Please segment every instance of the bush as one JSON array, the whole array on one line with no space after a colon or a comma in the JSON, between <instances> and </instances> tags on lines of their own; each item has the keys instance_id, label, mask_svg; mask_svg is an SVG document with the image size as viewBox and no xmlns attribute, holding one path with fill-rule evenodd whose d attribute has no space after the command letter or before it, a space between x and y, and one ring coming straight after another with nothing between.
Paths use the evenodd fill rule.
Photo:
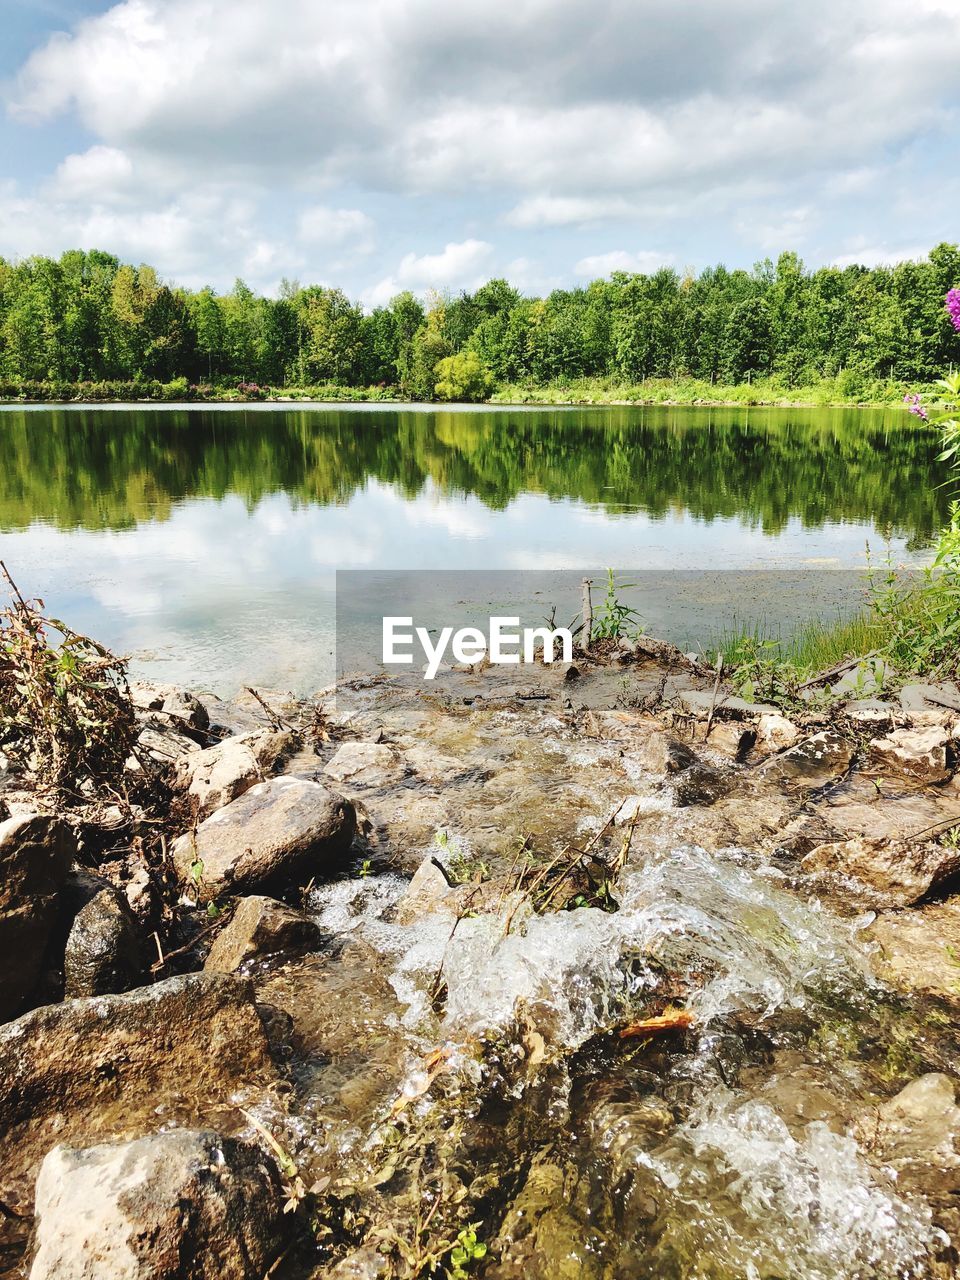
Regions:
<instances>
[{"instance_id":1,"label":"bush","mask_svg":"<svg viewBox=\"0 0 960 1280\"><path fill-rule=\"evenodd\" d=\"M437 399L445 401L470 402L484 401L488 398L494 384L493 375L474 351L467 351L440 359L435 370L437 380L434 388Z\"/></svg>"}]
</instances>

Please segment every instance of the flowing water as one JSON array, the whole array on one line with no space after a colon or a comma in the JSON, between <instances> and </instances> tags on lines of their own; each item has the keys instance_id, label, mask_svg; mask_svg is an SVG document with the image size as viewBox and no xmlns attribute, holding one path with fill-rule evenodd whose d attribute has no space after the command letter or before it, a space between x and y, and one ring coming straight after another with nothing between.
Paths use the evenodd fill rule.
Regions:
<instances>
[{"instance_id":1,"label":"flowing water","mask_svg":"<svg viewBox=\"0 0 960 1280\"><path fill-rule=\"evenodd\" d=\"M43 596L53 612L133 658L139 674L232 694L243 682L310 693L333 675L334 569L529 570L588 569L861 569L868 540L878 552L887 539L896 560L915 560L945 519L948 495L939 485L937 435L902 410L797 410L674 408L519 409L269 405L241 407L7 407L0 410L0 554L28 594ZM762 607L777 616L773 591ZM655 624L669 634L670 611Z\"/></svg>"},{"instance_id":2,"label":"flowing water","mask_svg":"<svg viewBox=\"0 0 960 1280\"><path fill-rule=\"evenodd\" d=\"M374 684L374 696L337 712L353 725L370 716L392 742L417 741L435 762L457 757L462 770L441 789L421 780L374 786L358 797L375 824L394 819L404 793L429 812L439 789L449 800L441 831L418 845L416 823L392 827L389 850L410 866L429 854L452 870L480 865L493 886L456 925L444 914L403 915L407 878L381 866L314 890L310 906L331 939L329 954L290 962L265 976L260 998L288 1009L297 1028L303 1106L291 1129L301 1164L314 1176L328 1176L361 1227L353 1244L410 1239L414 1217L439 1203L436 1232L448 1206L466 1202L492 1257L475 1274L498 1278L594 1277L598 1280L874 1280L953 1274L944 1264L959 1183L952 1143L960 1129L951 1086L930 1072L954 1071L959 1047L949 1014L931 1002L905 1001L874 979L863 916L835 914L759 849L733 844L707 848L690 838L699 823L709 833L711 809L678 806L673 782L641 763L642 724L629 722L618 737L585 736L544 707L497 713L434 708ZM548 858L564 832L594 833L626 791L643 799L631 850L608 911L586 905L540 914L495 885L516 860L519 832L548 833L538 852ZM692 1018L690 1030L665 1036L619 1036L624 1025L676 1004ZM937 1103L904 1127L889 1099L916 1080ZM513 816L484 829L481 811L499 772L513 795ZM744 779L729 805L754 806L776 825L778 797L752 794ZM376 1277L382 1263L361 1246L343 1274Z\"/></svg>"}]
</instances>

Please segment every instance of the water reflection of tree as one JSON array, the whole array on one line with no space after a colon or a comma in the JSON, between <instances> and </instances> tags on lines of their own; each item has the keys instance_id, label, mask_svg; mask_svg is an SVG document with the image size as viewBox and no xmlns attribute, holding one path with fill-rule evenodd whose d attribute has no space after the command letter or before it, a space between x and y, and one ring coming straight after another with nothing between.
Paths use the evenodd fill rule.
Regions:
<instances>
[{"instance_id":1,"label":"water reflection of tree","mask_svg":"<svg viewBox=\"0 0 960 1280\"><path fill-rule=\"evenodd\" d=\"M525 491L594 504L613 515L640 509L657 518L680 507L705 520L732 515L774 534L792 517L813 528L831 520L872 521L921 542L944 522L948 497L934 486L936 438L892 412L844 410L696 410L611 408L514 412L316 411L8 411L0 414L0 524L15 529L40 519L64 528L123 528L144 519L166 519L174 502L187 497L239 495L250 507L270 492L285 491L298 503L343 504L372 477L412 498L429 483L445 494L469 494L500 510Z\"/></svg>"}]
</instances>

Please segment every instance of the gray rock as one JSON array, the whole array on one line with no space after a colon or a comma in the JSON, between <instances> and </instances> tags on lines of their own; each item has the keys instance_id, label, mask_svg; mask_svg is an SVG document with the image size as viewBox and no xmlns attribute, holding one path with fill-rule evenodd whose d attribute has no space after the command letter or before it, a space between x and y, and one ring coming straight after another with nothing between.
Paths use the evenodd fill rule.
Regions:
<instances>
[{"instance_id":1,"label":"gray rock","mask_svg":"<svg viewBox=\"0 0 960 1280\"><path fill-rule=\"evenodd\" d=\"M285 886L327 874L341 864L355 833L356 814L351 804L316 782L296 778L280 777L258 784L202 822L196 830L177 839L170 850L174 866L184 884L191 886L198 882L191 869L199 862L202 895L208 897Z\"/></svg>"},{"instance_id":2,"label":"gray rock","mask_svg":"<svg viewBox=\"0 0 960 1280\"><path fill-rule=\"evenodd\" d=\"M292 732L274 732L266 730L227 739L213 746L188 755L178 765L174 784L190 797L195 797L198 808L198 817L202 820L240 796L271 773L283 758L291 754L297 744L297 737Z\"/></svg>"},{"instance_id":3,"label":"gray rock","mask_svg":"<svg viewBox=\"0 0 960 1280\"><path fill-rule=\"evenodd\" d=\"M876 698L860 698L846 703L844 707L845 713L853 723L866 729L880 731L884 730L892 726L896 712L891 704Z\"/></svg>"},{"instance_id":4,"label":"gray rock","mask_svg":"<svg viewBox=\"0 0 960 1280\"><path fill-rule=\"evenodd\" d=\"M678 694L681 702L692 715L704 718L708 717L713 704L715 717L720 718L732 717L738 719L745 716L758 717L767 714L779 714L777 707L771 704L751 702L720 690L714 706L713 691L710 689L681 689Z\"/></svg>"},{"instance_id":5,"label":"gray rock","mask_svg":"<svg viewBox=\"0 0 960 1280\"><path fill-rule=\"evenodd\" d=\"M445 915L455 919L472 891L471 885L452 885L444 868L436 858L429 856L423 860L397 904L395 917L400 924L412 924L426 915Z\"/></svg>"},{"instance_id":6,"label":"gray rock","mask_svg":"<svg viewBox=\"0 0 960 1280\"><path fill-rule=\"evenodd\" d=\"M794 746L767 761L760 769L761 776L767 777L808 789L818 789L844 776L850 767L854 753L852 745L832 730L826 730L801 741Z\"/></svg>"},{"instance_id":7,"label":"gray rock","mask_svg":"<svg viewBox=\"0 0 960 1280\"><path fill-rule=\"evenodd\" d=\"M204 965L206 971L235 972L248 960L256 956L320 947L325 936L320 928L307 914L268 897L250 895L238 903L233 916L215 940Z\"/></svg>"},{"instance_id":8,"label":"gray rock","mask_svg":"<svg viewBox=\"0 0 960 1280\"><path fill-rule=\"evenodd\" d=\"M94 1142L108 1138L140 1136L156 1128L159 1108L184 1123L203 1123L216 1106L228 1110L245 1092L249 1105L278 1080L261 1017L255 1008L249 983L225 974L203 973L178 977L125 994L76 999L36 1009L0 1028L0 1200L19 1214L31 1214L34 1181L42 1158L57 1142Z\"/></svg>"},{"instance_id":9,"label":"gray rock","mask_svg":"<svg viewBox=\"0 0 960 1280\"><path fill-rule=\"evenodd\" d=\"M141 767L138 755L145 757L156 764L173 766L191 754L200 752L201 748L197 742L172 724L155 717L145 724L136 740L136 751L127 762L127 768L136 771Z\"/></svg>"},{"instance_id":10,"label":"gray rock","mask_svg":"<svg viewBox=\"0 0 960 1280\"><path fill-rule=\"evenodd\" d=\"M699 761L682 772L676 779L672 787L677 807L694 806L708 806L713 804L728 792L729 786L727 779L717 770Z\"/></svg>"},{"instance_id":11,"label":"gray rock","mask_svg":"<svg viewBox=\"0 0 960 1280\"><path fill-rule=\"evenodd\" d=\"M11 1018L22 1008L34 992L42 971L46 951L58 921L59 900L75 851L74 837L69 827L55 817L35 815L9 819L0 824L0 1020Z\"/></svg>"},{"instance_id":12,"label":"gray rock","mask_svg":"<svg viewBox=\"0 0 960 1280\"><path fill-rule=\"evenodd\" d=\"M284 1246L288 1231L276 1169L257 1147L206 1131L180 1129L121 1143L77 1149L57 1145L43 1160L36 1186L36 1224L30 1280L262 1280Z\"/></svg>"},{"instance_id":13,"label":"gray rock","mask_svg":"<svg viewBox=\"0 0 960 1280\"><path fill-rule=\"evenodd\" d=\"M945 781L952 772L948 759L948 744L950 740L946 730L936 725L925 728L895 730L883 738L874 740L870 745L870 753L883 767L926 785Z\"/></svg>"},{"instance_id":14,"label":"gray rock","mask_svg":"<svg viewBox=\"0 0 960 1280\"><path fill-rule=\"evenodd\" d=\"M802 859L801 869L808 874L826 874L859 882L875 905L885 907L904 907L916 902L939 885L960 873L960 851L933 842L918 844L893 840L858 837L850 840L829 842L816 847Z\"/></svg>"},{"instance_id":15,"label":"gray rock","mask_svg":"<svg viewBox=\"0 0 960 1280\"><path fill-rule=\"evenodd\" d=\"M402 775L403 765L396 752L386 744L356 741L344 743L336 752L324 769L325 775L336 781L349 781L354 785L376 787L397 779Z\"/></svg>"},{"instance_id":16,"label":"gray rock","mask_svg":"<svg viewBox=\"0 0 960 1280\"><path fill-rule=\"evenodd\" d=\"M139 930L133 913L123 895L111 885L101 882L100 887L79 910L74 919L67 939L64 957L64 991L67 998L124 992L136 985L144 969L143 950Z\"/></svg>"},{"instance_id":17,"label":"gray rock","mask_svg":"<svg viewBox=\"0 0 960 1280\"><path fill-rule=\"evenodd\" d=\"M194 729L203 731L209 728L210 720L208 712L204 706L197 698L183 690L178 689L170 693L164 700L162 704L162 711L187 723Z\"/></svg>"},{"instance_id":18,"label":"gray rock","mask_svg":"<svg viewBox=\"0 0 960 1280\"><path fill-rule=\"evenodd\" d=\"M832 686L832 691L835 696L844 696L862 698L873 697L883 691L887 670L886 665L883 660L877 657L865 658L854 668L845 672Z\"/></svg>"},{"instance_id":19,"label":"gray rock","mask_svg":"<svg viewBox=\"0 0 960 1280\"><path fill-rule=\"evenodd\" d=\"M905 685L900 692L900 705L915 725L943 725L955 721L960 711L960 690L954 682L943 682L938 684L920 683Z\"/></svg>"}]
</instances>

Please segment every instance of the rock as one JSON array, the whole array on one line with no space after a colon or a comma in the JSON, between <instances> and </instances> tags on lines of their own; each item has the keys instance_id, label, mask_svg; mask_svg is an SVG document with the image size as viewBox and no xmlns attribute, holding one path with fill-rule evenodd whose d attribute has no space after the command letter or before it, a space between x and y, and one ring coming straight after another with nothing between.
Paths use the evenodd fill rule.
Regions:
<instances>
[{"instance_id":1,"label":"rock","mask_svg":"<svg viewBox=\"0 0 960 1280\"><path fill-rule=\"evenodd\" d=\"M908 906L960 872L960 851L932 842L920 844L883 839L855 838L819 845L803 858L800 869L809 874L830 874L855 880L868 889L872 898L881 906Z\"/></svg>"},{"instance_id":2,"label":"rock","mask_svg":"<svg viewBox=\"0 0 960 1280\"><path fill-rule=\"evenodd\" d=\"M386 744L357 741L342 744L323 770L326 775L336 781L350 781L354 786L377 787L396 779L402 774L403 766L396 752Z\"/></svg>"},{"instance_id":3,"label":"rock","mask_svg":"<svg viewBox=\"0 0 960 1280\"><path fill-rule=\"evenodd\" d=\"M189 755L179 763L174 784L190 797L196 797L198 816L201 820L236 799L275 769L278 763L296 748L297 736L290 732L274 732L266 730L227 739L213 746Z\"/></svg>"},{"instance_id":4,"label":"rock","mask_svg":"<svg viewBox=\"0 0 960 1280\"><path fill-rule=\"evenodd\" d=\"M900 692L900 701L901 707L915 725L943 725L954 722L960 712L960 690L954 682L944 682L938 684L920 683L905 685Z\"/></svg>"},{"instance_id":5,"label":"rock","mask_svg":"<svg viewBox=\"0 0 960 1280\"><path fill-rule=\"evenodd\" d=\"M177 838L170 851L176 871L186 885L197 883L190 867L200 862L202 896L215 897L223 893L244 893L324 876L340 864L349 849L355 830L355 811L349 803L317 782L281 776L258 784L202 822L195 831Z\"/></svg>"},{"instance_id":6,"label":"rock","mask_svg":"<svg viewBox=\"0 0 960 1280\"><path fill-rule=\"evenodd\" d=\"M127 762L127 768L136 771L142 768L136 754L144 756L156 763L162 765L176 764L191 754L200 752L201 748L196 741L170 724L154 718L139 733L136 743L136 751Z\"/></svg>"},{"instance_id":7,"label":"rock","mask_svg":"<svg viewBox=\"0 0 960 1280\"><path fill-rule=\"evenodd\" d=\"M206 971L235 972L246 961L254 956L321 947L325 936L319 926L305 913L264 896L252 896L241 899L231 919L217 937L207 957L204 967Z\"/></svg>"},{"instance_id":8,"label":"rock","mask_svg":"<svg viewBox=\"0 0 960 1280\"><path fill-rule=\"evenodd\" d=\"M870 745L870 753L883 767L927 785L945 781L952 772L948 759L948 735L945 729L933 726L923 729L901 729L892 731L888 736L873 741Z\"/></svg>"},{"instance_id":9,"label":"rock","mask_svg":"<svg viewBox=\"0 0 960 1280\"><path fill-rule=\"evenodd\" d=\"M676 774L699 762L697 755L690 747L678 739L667 735L657 733L648 738L640 750L640 760L645 769L656 775L669 775Z\"/></svg>"},{"instance_id":10,"label":"rock","mask_svg":"<svg viewBox=\"0 0 960 1280\"><path fill-rule=\"evenodd\" d=\"M724 718L731 717L739 719L745 716L757 717L767 714L780 714L774 705L747 701L735 695L720 691L714 706L713 689L682 689L677 692L681 702L691 714L706 719L713 704L715 718Z\"/></svg>"},{"instance_id":11,"label":"rock","mask_svg":"<svg viewBox=\"0 0 960 1280\"><path fill-rule=\"evenodd\" d=\"M959 1165L960 1159L955 1144L960 1135L960 1110L955 1103L955 1083L949 1076L939 1073L929 1073L912 1081L896 1095L879 1107L879 1135L883 1162L896 1169L918 1160L926 1162L933 1161L941 1168ZM869 1132L870 1118L864 1121L864 1128Z\"/></svg>"},{"instance_id":12,"label":"rock","mask_svg":"<svg viewBox=\"0 0 960 1280\"><path fill-rule=\"evenodd\" d=\"M256 1146L207 1131L179 1129L124 1142L77 1149L57 1145L43 1160L36 1186L36 1227L30 1280L262 1280L283 1249L288 1233L276 1169Z\"/></svg>"},{"instance_id":13,"label":"rock","mask_svg":"<svg viewBox=\"0 0 960 1280\"><path fill-rule=\"evenodd\" d=\"M761 776L810 789L818 789L844 776L850 767L854 753L853 746L832 730L826 730L801 741L763 764L760 770Z\"/></svg>"},{"instance_id":14,"label":"rock","mask_svg":"<svg viewBox=\"0 0 960 1280\"><path fill-rule=\"evenodd\" d=\"M278 1080L261 1017L253 1004L251 984L226 974L203 973L181 976L125 994L74 999L34 1010L0 1028L0 1200L20 1214L30 1214L34 1179L41 1159L58 1142L139 1136L156 1128L159 1108L184 1123L202 1123L214 1108L235 1106L241 1091L250 1091L250 1100Z\"/></svg>"},{"instance_id":15,"label":"rock","mask_svg":"<svg viewBox=\"0 0 960 1280\"><path fill-rule=\"evenodd\" d=\"M599 1280L603 1273L595 1232L575 1217L563 1168L545 1155L536 1157L532 1163L523 1186L505 1213L500 1230L497 1250L499 1260L484 1268L484 1274L496 1280L524 1280L528 1277L547 1277L551 1280Z\"/></svg>"},{"instance_id":16,"label":"rock","mask_svg":"<svg viewBox=\"0 0 960 1280\"><path fill-rule=\"evenodd\" d=\"M729 785L723 774L704 763L698 762L682 772L676 779L672 787L677 807L694 806L710 806L729 791Z\"/></svg>"},{"instance_id":17,"label":"rock","mask_svg":"<svg viewBox=\"0 0 960 1280\"><path fill-rule=\"evenodd\" d=\"M873 953L874 967L882 980L910 991L957 998L960 993L960 903L955 901L931 902L910 910L884 912L878 916L869 931L868 938L879 946Z\"/></svg>"},{"instance_id":18,"label":"rock","mask_svg":"<svg viewBox=\"0 0 960 1280\"><path fill-rule=\"evenodd\" d=\"M81 908L74 918L67 940L64 957L64 993L67 998L124 992L135 986L143 971L143 949L136 920L124 896L111 885L101 882L101 887Z\"/></svg>"},{"instance_id":19,"label":"rock","mask_svg":"<svg viewBox=\"0 0 960 1280\"><path fill-rule=\"evenodd\" d=\"M757 731L743 722L727 721L725 722L715 722L711 727L709 738L705 740L705 747L741 764L757 742Z\"/></svg>"},{"instance_id":20,"label":"rock","mask_svg":"<svg viewBox=\"0 0 960 1280\"><path fill-rule=\"evenodd\" d=\"M129 686L131 696L131 700L136 708L143 711L159 711L168 697L175 696L184 692L174 685L148 681L131 681Z\"/></svg>"},{"instance_id":21,"label":"rock","mask_svg":"<svg viewBox=\"0 0 960 1280\"><path fill-rule=\"evenodd\" d=\"M195 730L204 731L209 728L210 720L208 712L204 706L197 698L186 692L178 689L170 693L164 700L162 704L162 711L187 723Z\"/></svg>"},{"instance_id":22,"label":"rock","mask_svg":"<svg viewBox=\"0 0 960 1280\"><path fill-rule=\"evenodd\" d=\"M446 782L464 773L467 767L460 761L452 757L444 755L427 746L413 746L406 749L403 754L408 766L424 779L431 782Z\"/></svg>"},{"instance_id":23,"label":"rock","mask_svg":"<svg viewBox=\"0 0 960 1280\"><path fill-rule=\"evenodd\" d=\"M768 713L760 717L757 728L757 736L759 744L768 751L780 751L795 745L800 735L798 728L788 718L776 713Z\"/></svg>"},{"instance_id":24,"label":"rock","mask_svg":"<svg viewBox=\"0 0 960 1280\"><path fill-rule=\"evenodd\" d=\"M0 1022L13 1017L24 1005L34 991L42 972L46 951L58 919L59 900L75 851L75 841L69 827L55 817L35 815L11 818L0 823Z\"/></svg>"},{"instance_id":25,"label":"rock","mask_svg":"<svg viewBox=\"0 0 960 1280\"><path fill-rule=\"evenodd\" d=\"M813 814L802 814L787 824L776 834L771 843L778 853L794 858L801 858L818 846L836 840L837 834L822 816Z\"/></svg>"},{"instance_id":26,"label":"rock","mask_svg":"<svg viewBox=\"0 0 960 1280\"><path fill-rule=\"evenodd\" d=\"M853 723L868 730L882 731L892 726L895 714L895 710L891 704L875 698L862 698L847 702L844 707L844 712Z\"/></svg>"},{"instance_id":27,"label":"rock","mask_svg":"<svg viewBox=\"0 0 960 1280\"><path fill-rule=\"evenodd\" d=\"M436 858L429 856L423 860L397 904L396 911L397 922L404 925L411 924L428 914L441 914L456 918L473 890L471 885L452 885L442 865Z\"/></svg>"},{"instance_id":28,"label":"rock","mask_svg":"<svg viewBox=\"0 0 960 1280\"><path fill-rule=\"evenodd\" d=\"M905 839L945 821L952 812L938 798L916 793L891 798L879 795L874 791L873 797L867 802L852 801L846 798L839 803L824 806L824 816L841 835L847 837L860 836Z\"/></svg>"},{"instance_id":29,"label":"rock","mask_svg":"<svg viewBox=\"0 0 960 1280\"><path fill-rule=\"evenodd\" d=\"M883 691L887 670L886 665L883 660L877 657L864 658L855 668L845 672L832 686L832 691L835 696L852 696L860 698L873 697Z\"/></svg>"}]
</instances>

